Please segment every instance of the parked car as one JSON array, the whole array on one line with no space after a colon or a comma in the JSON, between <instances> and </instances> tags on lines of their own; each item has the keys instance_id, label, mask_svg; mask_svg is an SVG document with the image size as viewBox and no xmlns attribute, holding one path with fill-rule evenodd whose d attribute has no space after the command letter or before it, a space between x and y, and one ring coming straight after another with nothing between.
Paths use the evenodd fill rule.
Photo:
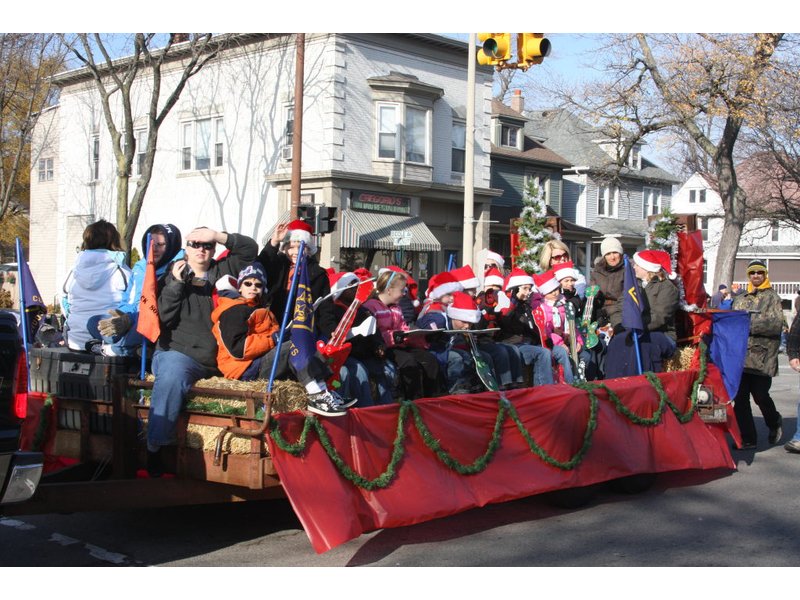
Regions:
<instances>
[{"instance_id":1,"label":"parked car","mask_svg":"<svg viewBox=\"0 0 800 600\"><path fill-rule=\"evenodd\" d=\"M37 489L43 471L43 455L39 452L23 452L19 450L20 444L21 425L26 415L27 407L27 382L28 372L17 320L12 312L3 310L0 314L0 513L3 505L25 501L31 498Z\"/></svg>"}]
</instances>

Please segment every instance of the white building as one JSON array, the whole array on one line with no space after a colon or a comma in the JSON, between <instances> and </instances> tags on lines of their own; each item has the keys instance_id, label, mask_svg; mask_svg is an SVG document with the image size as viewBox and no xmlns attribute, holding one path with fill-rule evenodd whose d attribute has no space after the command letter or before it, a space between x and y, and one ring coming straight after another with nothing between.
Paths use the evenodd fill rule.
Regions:
<instances>
[{"instance_id":1,"label":"white building","mask_svg":"<svg viewBox=\"0 0 800 600\"><path fill-rule=\"evenodd\" d=\"M315 34L306 36L302 169L302 202L339 208L337 232L323 238L320 263L337 269L400 263L424 284L429 275L444 267L445 251L461 249L463 225L464 138L467 98L467 44L431 34ZM191 79L160 131L154 171L134 236L137 246L144 228L155 223L174 223L185 235L197 225L247 234L262 242L276 222L287 217L290 203L291 143L295 63L295 36L287 34L244 34L234 36L236 43ZM86 69L62 73L56 79L61 88L59 105L43 115L35 132L34 155L51 162L54 177L41 181L32 173L30 265L43 297L55 298L72 264L85 226L100 218L115 222L115 166L98 94ZM475 250L487 246L490 201L501 192L490 189L488 126L491 114L492 71L488 68L477 68L475 126L478 132L475 156ZM146 71L139 83L143 93L134 106L136 139L146 134L145 104L148 82ZM390 232L403 232L405 246L396 246ZM134 164L130 192L138 181L138 165ZM164 90L177 71L164 74Z\"/></svg>"},{"instance_id":2,"label":"white building","mask_svg":"<svg viewBox=\"0 0 800 600\"><path fill-rule=\"evenodd\" d=\"M737 254L734 272L734 282L743 285L747 282L745 271L750 260L757 258L767 261L771 283L783 300L793 300L800 285L800 231L781 222L755 218L745 225ZM717 250L723 229L724 217L721 198L712 177L699 173L694 173L675 194L672 200L672 212L697 215L697 227L702 231L706 269L704 283L709 294L716 292L720 282L715 273Z\"/></svg>"}]
</instances>

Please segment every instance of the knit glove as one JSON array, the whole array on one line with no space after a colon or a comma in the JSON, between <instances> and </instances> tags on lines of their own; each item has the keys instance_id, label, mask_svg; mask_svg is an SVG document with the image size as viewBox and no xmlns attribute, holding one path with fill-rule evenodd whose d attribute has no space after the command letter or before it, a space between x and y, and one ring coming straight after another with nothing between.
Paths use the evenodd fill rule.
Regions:
<instances>
[{"instance_id":1,"label":"knit glove","mask_svg":"<svg viewBox=\"0 0 800 600\"><path fill-rule=\"evenodd\" d=\"M107 312L112 316L106 319L100 320L98 324L98 328L101 334L105 337L112 337L125 334L131 328L131 319L128 314L113 308Z\"/></svg>"}]
</instances>

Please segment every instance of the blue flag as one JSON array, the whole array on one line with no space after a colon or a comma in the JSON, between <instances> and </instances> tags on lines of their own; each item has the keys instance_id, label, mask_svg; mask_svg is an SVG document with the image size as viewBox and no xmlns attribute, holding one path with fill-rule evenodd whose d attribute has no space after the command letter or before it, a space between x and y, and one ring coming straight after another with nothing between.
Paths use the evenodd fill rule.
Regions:
<instances>
[{"instance_id":1,"label":"blue flag","mask_svg":"<svg viewBox=\"0 0 800 600\"><path fill-rule=\"evenodd\" d=\"M21 254L21 249L18 258L18 275L20 282L20 313L27 315L27 331L30 342L33 339L43 319L47 312L47 308L43 301L40 293L31 273L27 262Z\"/></svg>"},{"instance_id":2,"label":"blue flag","mask_svg":"<svg viewBox=\"0 0 800 600\"><path fill-rule=\"evenodd\" d=\"M712 313L712 320L713 333L709 351L712 362L717 365L720 370L728 395L732 399L736 396L739 386L745 362L747 351L747 340L749 336L750 316L746 311L735 311L728 313Z\"/></svg>"},{"instance_id":3,"label":"blue flag","mask_svg":"<svg viewBox=\"0 0 800 600\"><path fill-rule=\"evenodd\" d=\"M643 331L644 327L642 317L643 306L641 289L637 278L634 273L633 267L626 254L624 257L624 277L622 307L622 326L626 329L630 330Z\"/></svg>"},{"instance_id":4,"label":"blue flag","mask_svg":"<svg viewBox=\"0 0 800 600\"><path fill-rule=\"evenodd\" d=\"M314 321L313 299L310 289L307 266L307 258L304 251L298 257L296 265L297 286L294 313L291 329L291 336L290 361L296 372L306 369L310 358L316 351L316 339Z\"/></svg>"}]
</instances>

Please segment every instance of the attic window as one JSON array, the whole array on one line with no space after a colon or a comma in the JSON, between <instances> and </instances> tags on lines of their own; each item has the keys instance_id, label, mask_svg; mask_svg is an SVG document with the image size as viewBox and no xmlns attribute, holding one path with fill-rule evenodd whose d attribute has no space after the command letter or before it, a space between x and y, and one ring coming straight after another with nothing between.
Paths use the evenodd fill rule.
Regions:
<instances>
[{"instance_id":1,"label":"attic window","mask_svg":"<svg viewBox=\"0 0 800 600\"><path fill-rule=\"evenodd\" d=\"M520 149L519 143L520 141L520 127L510 125L502 124L500 132L500 146L509 148Z\"/></svg>"}]
</instances>

